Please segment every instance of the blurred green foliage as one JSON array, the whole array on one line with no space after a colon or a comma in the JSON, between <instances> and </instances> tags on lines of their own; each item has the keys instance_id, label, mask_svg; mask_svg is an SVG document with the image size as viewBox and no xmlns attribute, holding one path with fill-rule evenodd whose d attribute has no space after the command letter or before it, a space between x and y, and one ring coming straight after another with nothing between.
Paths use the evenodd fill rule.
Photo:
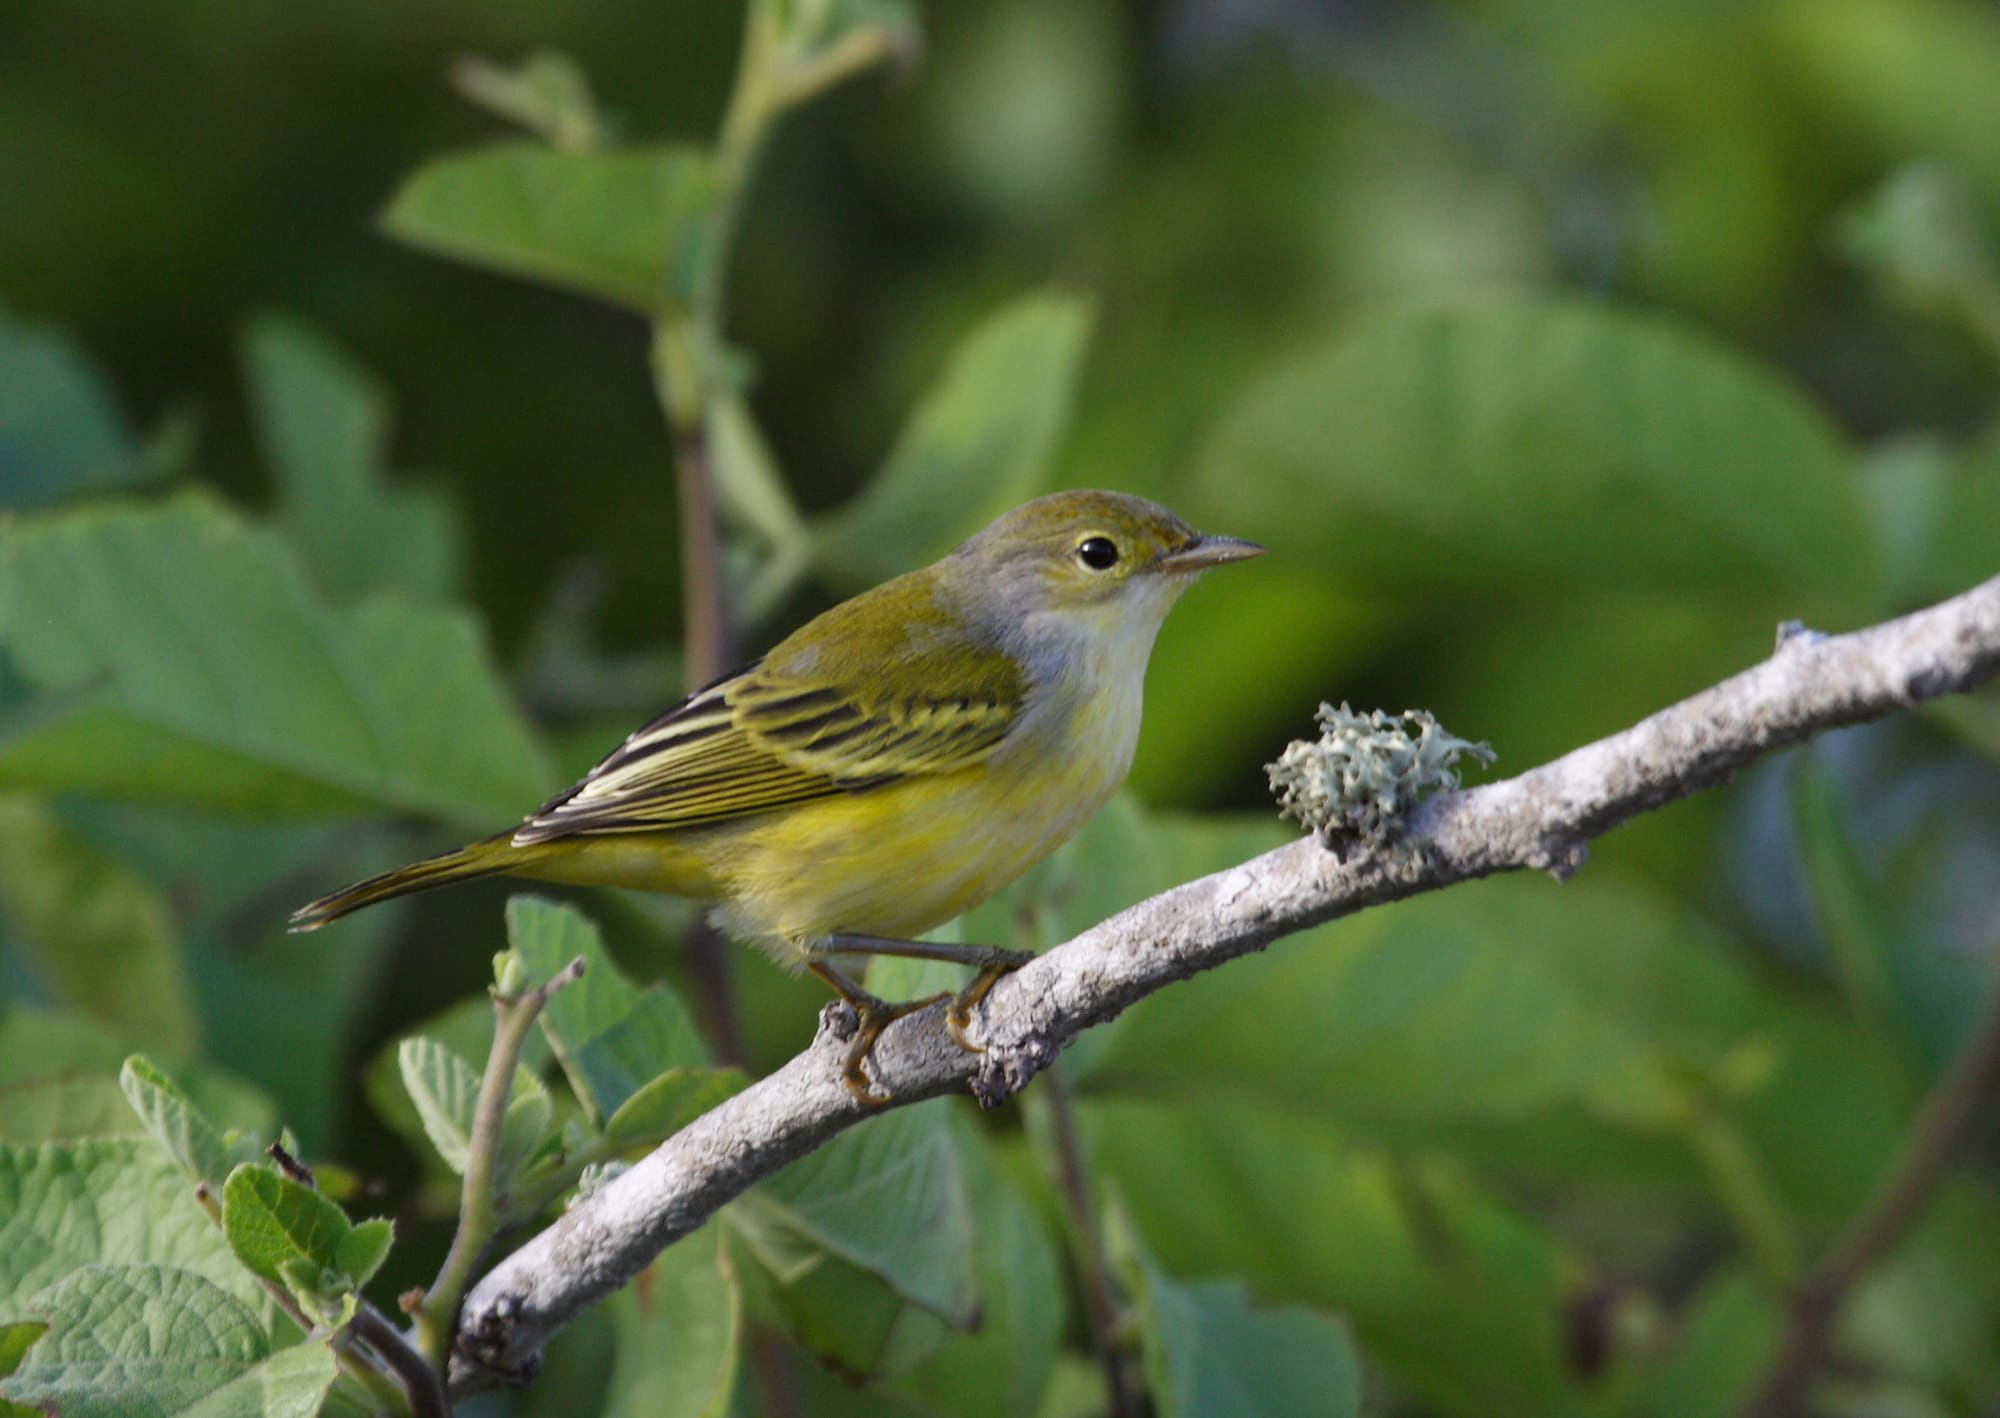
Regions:
<instances>
[{"instance_id":1,"label":"blurred green foliage","mask_svg":"<svg viewBox=\"0 0 2000 1418\"><path fill-rule=\"evenodd\" d=\"M537 981L586 956L526 1053L505 1136L508 1221L522 1224L742 1084L681 945L691 911L603 894L514 904L484 885L287 938L286 910L338 882L510 821L678 691L683 593L669 423L708 445L746 653L839 596L934 556L1000 509L1053 486L1118 486L1273 548L1253 572L1197 591L1163 632L1133 791L959 934L1044 947L1151 892L1284 841L1260 771L1324 700L1427 709L1520 771L1754 662L1781 618L1847 629L1961 589L2000 570L2000 14L1977 0L1465 0L1399 5L758 0L746 33L737 7L155 6L93 0L12 15L0 68L0 633L0 1376L0 1410L122 1411L135 1392L106 1352L178 1367L149 1412L358 1412L369 1392L279 1311L331 1322L429 1279L444 1251L492 1012L478 996L495 949ZM1061 1121L1038 1089L995 1119L943 1102L873 1120L744 1199L556 1342L537 1385L482 1412L1083 1416L1107 1411L1086 1310L1093 1263L1118 1295L1124 1345L1159 1414L1709 1415L1736 1411L1785 1322L1784 1291L1862 1203L1992 986L2000 855L2000 707L1991 694L1827 739L1606 839L1577 883L1487 882L1342 923L1153 998L1081 1040L1063 1064L1095 1192L1085 1217L1057 1179ZM1855 1296L1815 1412L1974 1415L2000 1398L2000 1193L1989 1139ZM808 1039L817 991L745 957L733 980L752 1073ZM260 1160L279 1123L321 1171L317 1194ZM914 994L928 977L897 964L869 978Z\"/></svg>"}]
</instances>

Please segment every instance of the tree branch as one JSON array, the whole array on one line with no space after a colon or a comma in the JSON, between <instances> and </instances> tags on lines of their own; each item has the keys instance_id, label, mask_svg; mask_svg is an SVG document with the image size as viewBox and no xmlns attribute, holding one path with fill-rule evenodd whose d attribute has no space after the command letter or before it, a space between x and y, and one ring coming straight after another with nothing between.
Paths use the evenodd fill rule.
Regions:
<instances>
[{"instance_id":1,"label":"tree branch","mask_svg":"<svg viewBox=\"0 0 2000 1418\"><path fill-rule=\"evenodd\" d=\"M1461 881L1524 868L1566 877L1582 867L1587 842L1630 818L1722 781L1762 756L1819 733L1971 688L2000 670L2000 576L1934 608L1856 633L1827 638L1787 625L1771 659L1631 727L1513 779L1431 799L1413 812L1400 837L1381 843L1329 844L1310 837L1142 902L1041 956L994 987L981 1011L985 1055L965 1054L944 1033L942 1004L906 1017L886 1030L873 1055L879 1081L899 1106L969 1087L989 1105L1024 1086L1085 1028L1105 1022L1145 995L1311 926ZM757 1181L879 1110L857 1102L839 1079L851 1013L830 1004L813 1044L786 1065L697 1120L503 1261L472 1290L464 1306L453 1387L467 1392L527 1371L543 1340Z\"/></svg>"}]
</instances>

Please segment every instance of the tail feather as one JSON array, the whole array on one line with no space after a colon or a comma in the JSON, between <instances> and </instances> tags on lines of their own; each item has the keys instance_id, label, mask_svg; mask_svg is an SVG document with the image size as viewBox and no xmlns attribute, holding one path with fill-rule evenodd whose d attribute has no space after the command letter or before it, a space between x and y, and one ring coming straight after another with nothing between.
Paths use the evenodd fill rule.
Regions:
<instances>
[{"instance_id":1,"label":"tail feather","mask_svg":"<svg viewBox=\"0 0 2000 1418\"><path fill-rule=\"evenodd\" d=\"M447 884L510 871L524 865L533 854L513 847L509 831L446 853L389 870L350 885L299 908L288 920L292 932L308 932L377 902Z\"/></svg>"}]
</instances>

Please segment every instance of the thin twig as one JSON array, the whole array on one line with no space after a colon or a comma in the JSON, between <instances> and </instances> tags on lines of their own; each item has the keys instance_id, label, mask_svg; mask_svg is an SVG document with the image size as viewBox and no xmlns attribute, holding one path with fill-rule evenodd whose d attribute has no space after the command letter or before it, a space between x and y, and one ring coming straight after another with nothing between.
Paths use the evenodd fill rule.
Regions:
<instances>
[{"instance_id":1,"label":"thin twig","mask_svg":"<svg viewBox=\"0 0 2000 1418\"><path fill-rule=\"evenodd\" d=\"M452 1410L441 1372L410 1346L400 1331L371 1305L362 1301L351 1325L352 1331L396 1378L408 1399L411 1418L449 1418Z\"/></svg>"},{"instance_id":2,"label":"thin twig","mask_svg":"<svg viewBox=\"0 0 2000 1418\"><path fill-rule=\"evenodd\" d=\"M896 1107L971 1087L989 1102L1021 1088L1085 1029L1107 1021L1144 996L1307 928L1462 881L1523 868L1565 877L1581 869L1588 841L1642 813L1722 782L1755 760L1812 736L1975 687L2000 670L2000 576L1928 610L1843 636L1790 633L1769 660L1625 730L1513 779L1434 797L1418 807L1394 839L1333 849L1311 837L1153 897L1058 946L996 984L977 1014L984 1055L968 1055L947 1037L943 1003L905 1016L885 1030L871 1055L876 1077ZM858 1102L841 1081L849 1015L830 1008L812 1045L778 1070L697 1119L493 1268L468 1295L452 1379L454 1392L476 1390L522 1369L548 1335L635 1275L663 1249L759 1180L882 1108Z\"/></svg>"},{"instance_id":3,"label":"thin twig","mask_svg":"<svg viewBox=\"0 0 2000 1418\"><path fill-rule=\"evenodd\" d=\"M1123 1303L1115 1285L1104 1240L1070 1088L1061 1067L1045 1070L1042 1097L1052 1126L1058 1184L1073 1239L1073 1253L1089 1336L1105 1379L1109 1418L1143 1418L1145 1411L1141 1390L1133 1378L1129 1346L1122 1341L1120 1319Z\"/></svg>"},{"instance_id":4,"label":"thin twig","mask_svg":"<svg viewBox=\"0 0 2000 1418\"><path fill-rule=\"evenodd\" d=\"M719 518L703 434L700 428L675 433L675 461L680 513L685 636L685 677L689 693L711 683L733 666L736 656L721 559Z\"/></svg>"},{"instance_id":5,"label":"thin twig","mask_svg":"<svg viewBox=\"0 0 2000 1418\"><path fill-rule=\"evenodd\" d=\"M1863 1278L1893 1251L1922 1216L1982 1102L2000 1087L2000 984L1990 988L1974 1034L1927 1098L1865 1208L1818 1262L1792 1297L1789 1323L1761 1382L1742 1411L1746 1418L1788 1418L1798 1412L1809 1383L1825 1359L1844 1306Z\"/></svg>"},{"instance_id":6,"label":"thin twig","mask_svg":"<svg viewBox=\"0 0 2000 1418\"><path fill-rule=\"evenodd\" d=\"M460 1300L473 1270L497 1226L495 1178L507 1107L519 1059L539 1013L553 994L582 975L585 963L580 956L544 984L513 997L494 991L495 1018L494 1036L476 1102L463 1179L458 1227L440 1272L412 1313L421 1349L440 1373L448 1363Z\"/></svg>"}]
</instances>

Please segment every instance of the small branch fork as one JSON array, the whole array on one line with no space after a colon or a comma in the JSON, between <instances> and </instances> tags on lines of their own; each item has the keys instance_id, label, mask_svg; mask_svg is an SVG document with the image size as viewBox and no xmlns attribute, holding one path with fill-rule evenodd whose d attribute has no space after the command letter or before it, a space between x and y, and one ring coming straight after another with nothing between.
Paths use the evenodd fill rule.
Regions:
<instances>
[{"instance_id":1,"label":"small branch fork","mask_svg":"<svg viewBox=\"0 0 2000 1418\"><path fill-rule=\"evenodd\" d=\"M542 1009L554 993L583 975L585 962L579 956L542 985L514 994L494 989L495 1032L475 1106L464 1174L458 1228L439 1274L427 1291L406 1296L404 1307L413 1319L418 1345L436 1372L445 1373L462 1295L474 1269L498 1225L495 1177L510 1094L523 1049Z\"/></svg>"},{"instance_id":2,"label":"small branch fork","mask_svg":"<svg viewBox=\"0 0 2000 1418\"><path fill-rule=\"evenodd\" d=\"M970 1056L945 1037L943 1003L913 1014L886 1029L873 1054L877 1080L899 1106L969 1088L990 1105L1024 1086L1084 1029L1107 1021L1150 992L1264 947L1287 934L1457 882L1525 868L1567 878L1582 866L1588 841L1634 816L1724 781L1752 761L1817 734L1973 688L2000 670L2000 576L1928 610L1850 634L1826 637L1788 626L1770 659L1658 714L1516 778L1430 799L1388 842L1330 845L1310 837L1156 896L1086 931L994 985L975 1030L988 1052ZM829 1006L813 1044L780 1069L695 1121L497 1265L466 1297L451 1379L454 1392L472 1392L521 1373L550 1334L638 1273L655 1255L757 1181L879 1110L858 1102L841 1082L843 1007Z\"/></svg>"}]
</instances>

